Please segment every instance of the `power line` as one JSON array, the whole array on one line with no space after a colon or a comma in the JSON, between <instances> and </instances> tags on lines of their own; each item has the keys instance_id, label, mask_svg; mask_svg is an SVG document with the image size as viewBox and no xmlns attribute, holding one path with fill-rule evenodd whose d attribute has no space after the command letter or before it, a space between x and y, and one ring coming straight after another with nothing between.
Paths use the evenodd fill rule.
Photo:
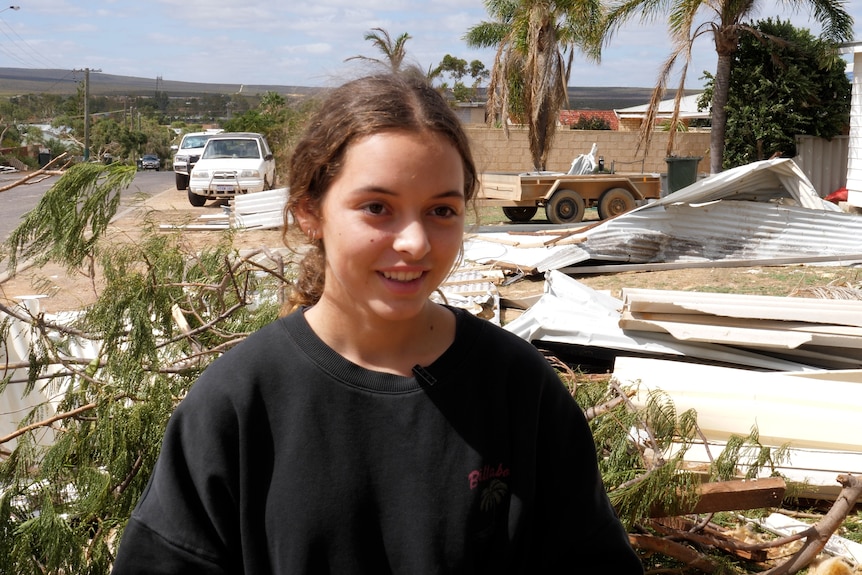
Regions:
<instances>
[{"instance_id":1,"label":"power line","mask_svg":"<svg viewBox=\"0 0 862 575\"><path fill-rule=\"evenodd\" d=\"M4 19L0 18L0 23L3 25L0 29L0 33L11 43L13 48L17 48L17 54L12 52L3 44L2 51L11 58L19 62L25 67L35 67L58 68L59 66L52 62L41 53L35 49L24 39ZM39 66L34 66L25 60L21 55L30 57L35 61L39 62ZM20 45L23 45L25 49L21 50ZM15 38L10 37L10 31Z\"/></svg>"}]
</instances>

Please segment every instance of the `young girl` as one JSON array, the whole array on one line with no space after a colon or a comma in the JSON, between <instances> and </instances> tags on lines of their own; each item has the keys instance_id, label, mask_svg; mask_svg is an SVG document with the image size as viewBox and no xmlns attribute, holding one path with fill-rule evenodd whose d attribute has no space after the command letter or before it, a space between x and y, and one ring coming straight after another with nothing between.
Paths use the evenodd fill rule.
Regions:
<instances>
[{"instance_id":1,"label":"young girl","mask_svg":"<svg viewBox=\"0 0 862 575\"><path fill-rule=\"evenodd\" d=\"M642 573L642 567L608 501L597 469L595 448L585 418L547 361L528 342L465 312L432 303L428 298L459 259L467 208L476 190L477 176L465 134L445 100L418 76L384 75L355 80L333 91L311 123L291 160L288 212L310 242L293 298L295 310L261 330L211 364L172 416L153 476L122 537L114 573L291 574L570 573Z\"/></svg>"}]
</instances>

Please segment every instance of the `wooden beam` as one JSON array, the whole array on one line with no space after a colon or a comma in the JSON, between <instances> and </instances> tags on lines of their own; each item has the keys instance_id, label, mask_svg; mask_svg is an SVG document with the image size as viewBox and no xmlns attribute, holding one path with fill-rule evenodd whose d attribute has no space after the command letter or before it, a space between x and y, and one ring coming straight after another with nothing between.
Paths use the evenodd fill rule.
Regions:
<instances>
[{"instance_id":1,"label":"wooden beam","mask_svg":"<svg viewBox=\"0 0 862 575\"><path fill-rule=\"evenodd\" d=\"M786 486L784 479L779 477L750 480L735 480L719 482L709 482L700 485L697 490L698 496L696 501L687 508L672 509L662 508L655 508L650 512L650 517L666 517L680 515L776 507L780 505L785 494Z\"/></svg>"}]
</instances>

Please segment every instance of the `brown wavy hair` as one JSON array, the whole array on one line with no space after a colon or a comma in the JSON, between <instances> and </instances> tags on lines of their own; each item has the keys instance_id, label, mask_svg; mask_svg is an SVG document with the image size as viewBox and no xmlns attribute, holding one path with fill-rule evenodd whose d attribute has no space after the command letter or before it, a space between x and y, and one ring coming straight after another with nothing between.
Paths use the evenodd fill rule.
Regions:
<instances>
[{"instance_id":1,"label":"brown wavy hair","mask_svg":"<svg viewBox=\"0 0 862 575\"><path fill-rule=\"evenodd\" d=\"M284 211L283 242L291 248L290 229L298 224L294 217L298 206L314 211L319 209L324 196L341 169L348 146L358 139L388 130L406 130L418 133L431 132L440 134L449 140L461 155L464 173L464 195L469 206L477 189L477 174L467 138L460 121L443 96L426 82L417 70L408 73L373 75L348 82L330 92L316 114L312 117L289 162L289 195ZM323 291L324 281L325 248L322 240L312 237L299 265L298 276L284 308L286 312L304 305L312 305L318 301ZM300 234L292 234L296 237L305 237Z\"/></svg>"}]
</instances>

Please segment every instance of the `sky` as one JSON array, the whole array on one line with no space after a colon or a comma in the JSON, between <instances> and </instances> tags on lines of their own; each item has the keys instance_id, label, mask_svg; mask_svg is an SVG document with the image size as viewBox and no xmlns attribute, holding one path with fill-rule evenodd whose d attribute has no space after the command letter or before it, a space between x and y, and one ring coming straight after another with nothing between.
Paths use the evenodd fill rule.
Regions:
<instances>
[{"instance_id":1,"label":"sky","mask_svg":"<svg viewBox=\"0 0 862 575\"><path fill-rule=\"evenodd\" d=\"M0 4L0 67L29 68L90 69L108 74L152 78L176 81L321 87L332 86L367 71L359 61L344 61L352 56L383 57L364 35L374 28L384 28L394 39L406 31L411 37L406 44L407 60L426 70L438 64L447 53L467 61L480 60L490 69L494 58L493 50L470 50L462 38L471 26L489 19L482 0L435 0L427 2L396 0L118 0L13 0L19 11ZM587 61L582 54L576 54L569 86L652 87L670 48L665 23L635 21L618 31L604 49L600 64ZM716 55L709 34L696 42L693 61L686 79L686 88L701 88L703 71L715 71ZM786 10L787 0L761 0L764 9L753 18L779 17L818 34L819 29L810 12ZM862 1L846 0L845 8L854 18L854 40L862 42ZM679 75L672 77L669 85L677 86Z\"/></svg>"}]
</instances>

